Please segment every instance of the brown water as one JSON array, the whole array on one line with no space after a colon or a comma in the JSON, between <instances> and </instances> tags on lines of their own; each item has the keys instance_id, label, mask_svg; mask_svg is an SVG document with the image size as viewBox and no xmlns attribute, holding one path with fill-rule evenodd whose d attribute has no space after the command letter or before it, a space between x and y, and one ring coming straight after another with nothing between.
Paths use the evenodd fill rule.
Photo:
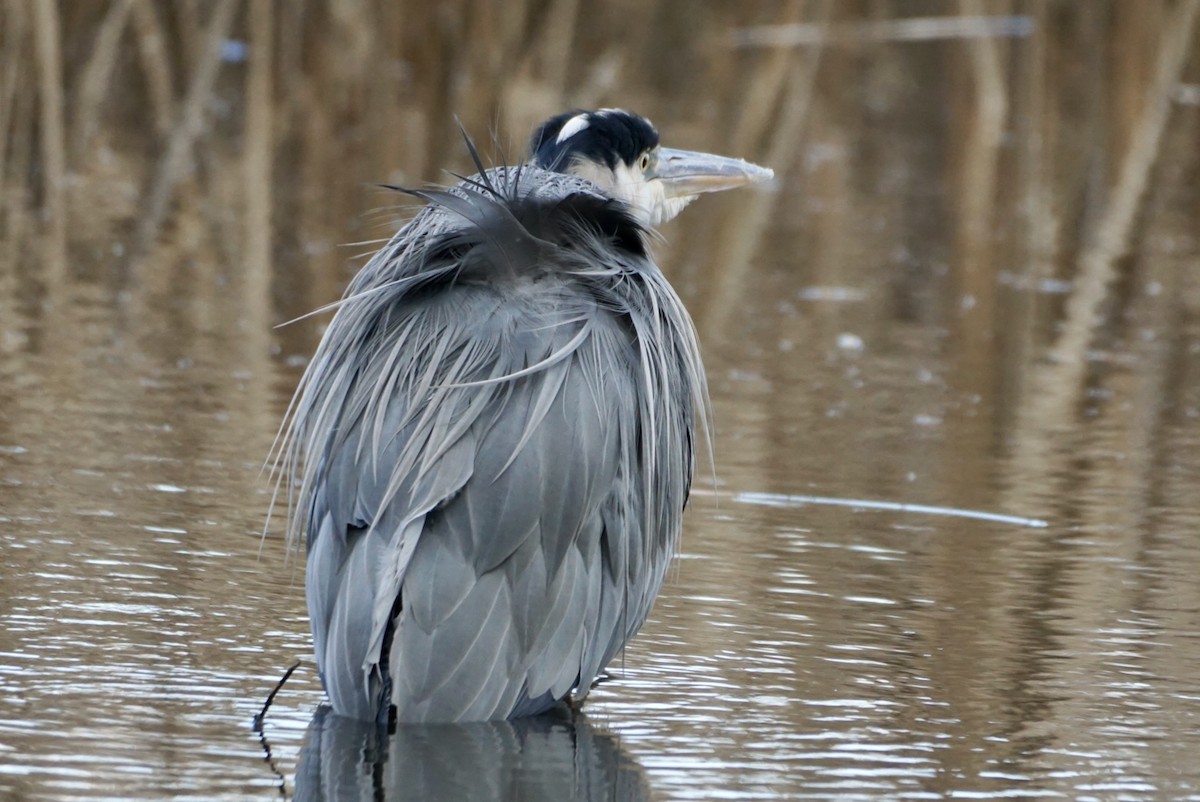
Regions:
<instances>
[{"instance_id":1,"label":"brown water","mask_svg":"<svg viewBox=\"0 0 1200 802\"><path fill-rule=\"evenodd\" d=\"M504 14L471 4L134 2L0 5L0 746L0 798L825 799L1200 799L1200 294L1197 3L1025 3L986 2L716 3L509 4ZM777 169L773 189L702 199L666 228L659 258L698 320L713 394L715 470L699 475L679 558L649 623L576 718L405 730L390 740L321 715L304 608L302 560L286 554L275 522L261 539L271 488L261 470L284 408L325 317L274 327L335 298L368 246L338 244L387 236L406 212L371 182L445 180L440 168L467 169L451 115L515 159L526 131L545 114L572 106L622 105L652 116L670 144L741 155ZM260 735L251 724L280 675L298 657L305 661L273 700ZM785 22L799 46L765 46L751 26Z\"/></svg>"}]
</instances>

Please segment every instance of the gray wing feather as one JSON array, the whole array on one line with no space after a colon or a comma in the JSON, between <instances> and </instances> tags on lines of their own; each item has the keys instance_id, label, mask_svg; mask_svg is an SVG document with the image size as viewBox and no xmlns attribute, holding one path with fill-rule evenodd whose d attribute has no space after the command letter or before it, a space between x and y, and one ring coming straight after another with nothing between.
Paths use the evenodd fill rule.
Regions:
<instances>
[{"instance_id":1,"label":"gray wing feather","mask_svg":"<svg viewBox=\"0 0 1200 802\"><path fill-rule=\"evenodd\" d=\"M610 489L618 460L614 439L604 433L621 415L600 416L594 403L580 404L585 385L571 380L574 365L526 377L504 391L495 408L482 415L476 425L481 429L472 477L454 498L430 516L401 591L405 602L393 641L391 662L406 674L405 686L394 685L392 701L406 718L451 717L484 711L486 718L507 716L516 700L553 692L555 699L564 696L579 680L583 651L595 631L597 612L590 599L585 554L598 554L601 531L599 510ZM482 673L469 667L495 666L499 654L505 656L504 670ZM576 449L578 432L601 447ZM502 609L505 627L489 620ZM526 442L513 456L512 442ZM458 705L465 696L471 703L466 709ZM445 613L452 602L458 602L450 616Z\"/></svg>"}]
</instances>

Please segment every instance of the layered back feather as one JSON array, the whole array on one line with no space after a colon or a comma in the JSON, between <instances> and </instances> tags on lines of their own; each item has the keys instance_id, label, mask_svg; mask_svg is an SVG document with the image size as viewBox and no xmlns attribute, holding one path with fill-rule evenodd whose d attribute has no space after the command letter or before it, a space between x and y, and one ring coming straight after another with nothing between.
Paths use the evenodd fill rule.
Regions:
<instances>
[{"instance_id":1,"label":"layered back feather","mask_svg":"<svg viewBox=\"0 0 1200 802\"><path fill-rule=\"evenodd\" d=\"M643 623L678 541L692 474L695 410L706 408L705 382L694 329L686 310L647 252L647 233L624 207L581 178L526 167L492 169L446 190L415 192L429 203L355 276L292 400L282 448L283 475L298 489L288 529L292 542L307 534L307 592L318 666L336 712L361 718L384 716L392 704L401 720L495 719L538 712L576 688L582 693Z\"/></svg>"}]
</instances>

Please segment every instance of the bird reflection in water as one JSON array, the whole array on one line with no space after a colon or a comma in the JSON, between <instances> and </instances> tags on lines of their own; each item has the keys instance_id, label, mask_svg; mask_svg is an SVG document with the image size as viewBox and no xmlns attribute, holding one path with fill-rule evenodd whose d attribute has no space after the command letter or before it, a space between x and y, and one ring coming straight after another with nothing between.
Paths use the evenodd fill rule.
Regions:
<instances>
[{"instance_id":1,"label":"bird reflection in water","mask_svg":"<svg viewBox=\"0 0 1200 802\"><path fill-rule=\"evenodd\" d=\"M374 723L336 715L329 706L320 707L309 725L300 753L295 782L295 800L518 800L534 802L541 800L647 800L651 797L641 767L622 749L617 736L596 730L584 714L561 704L543 715L507 721L433 724L399 724L391 734Z\"/></svg>"}]
</instances>

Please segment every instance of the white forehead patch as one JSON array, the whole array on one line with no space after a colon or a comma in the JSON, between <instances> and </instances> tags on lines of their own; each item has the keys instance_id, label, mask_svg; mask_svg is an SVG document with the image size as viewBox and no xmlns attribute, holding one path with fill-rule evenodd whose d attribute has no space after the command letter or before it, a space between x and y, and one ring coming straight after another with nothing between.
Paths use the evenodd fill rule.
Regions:
<instances>
[{"instance_id":1,"label":"white forehead patch","mask_svg":"<svg viewBox=\"0 0 1200 802\"><path fill-rule=\"evenodd\" d=\"M560 144L569 139L576 134L588 128L590 124L588 113L582 113L573 117L562 126L556 140L556 144Z\"/></svg>"}]
</instances>

